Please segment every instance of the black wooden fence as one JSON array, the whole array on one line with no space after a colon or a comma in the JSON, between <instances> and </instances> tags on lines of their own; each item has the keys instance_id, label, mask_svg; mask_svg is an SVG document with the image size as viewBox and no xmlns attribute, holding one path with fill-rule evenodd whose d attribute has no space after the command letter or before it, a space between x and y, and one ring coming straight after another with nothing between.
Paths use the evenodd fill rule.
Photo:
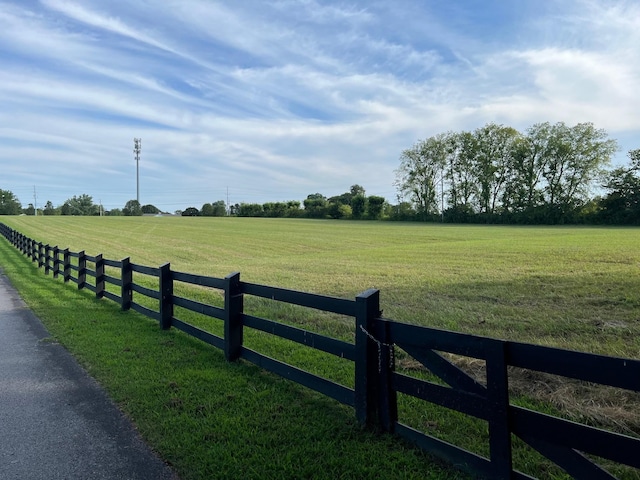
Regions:
<instances>
[{"instance_id":1,"label":"black wooden fence","mask_svg":"<svg viewBox=\"0 0 640 480\"><path fill-rule=\"evenodd\" d=\"M516 436L576 478L593 479L616 478L586 455L591 455L640 469L640 439L574 422L514 405L510 401L507 366L511 366L640 392L640 361L578 352L483 337L400 323L381 317L378 290L369 290L349 300L242 282L238 272L221 279L173 271L168 263L157 268L134 264L128 258L118 261L42 244L0 223L0 234L46 272L94 292L97 298L107 298L119 303L123 310L132 309L158 321L162 329L176 328L222 350L229 362L241 358L353 407L359 421L410 440L423 449L477 476L491 478L534 478L513 469L512 461L512 435ZM486 458L405 425L398 420L397 393L409 395L488 422L490 455ZM243 345L244 328L256 329L355 362L355 388L349 388L257 352ZM354 344L244 313L244 295L250 295L353 317L355 332ZM217 307L175 295L173 289L175 281L224 291L224 308ZM413 357L448 386L416 378L397 372L395 368L396 346ZM222 320L224 324L224 336L215 335L174 317L175 306ZM487 382L479 382L438 352L445 352L485 360ZM158 291L134 283L134 273L158 278ZM134 292L157 302L157 311L135 302ZM120 270L118 278L105 274L105 266ZM119 287L120 295L107 291L106 283Z\"/></svg>"}]
</instances>

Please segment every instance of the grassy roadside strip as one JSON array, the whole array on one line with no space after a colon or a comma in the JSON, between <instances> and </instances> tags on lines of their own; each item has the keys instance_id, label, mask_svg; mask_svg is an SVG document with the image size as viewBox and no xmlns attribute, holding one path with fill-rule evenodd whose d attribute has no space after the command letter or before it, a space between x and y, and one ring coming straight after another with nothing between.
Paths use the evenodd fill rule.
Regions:
<instances>
[{"instance_id":1,"label":"grassy roadside strip","mask_svg":"<svg viewBox=\"0 0 640 480\"><path fill-rule=\"evenodd\" d=\"M443 467L421 452L388 435L379 435L361 428L356 423L353 410L295 384L278 378L244 362L226 363L221 352L175 330L164 332L152 321L134 312L121 312L116 304L95 299L92 294L46 276L4 240L0 238L0 266L29 306L50 331L53 338L63 344L104 387L117 404L134 422L145 439L184 479L227 478L415 478L441 479L462 478L457 472Z\"/></svg>"}]
</instances>

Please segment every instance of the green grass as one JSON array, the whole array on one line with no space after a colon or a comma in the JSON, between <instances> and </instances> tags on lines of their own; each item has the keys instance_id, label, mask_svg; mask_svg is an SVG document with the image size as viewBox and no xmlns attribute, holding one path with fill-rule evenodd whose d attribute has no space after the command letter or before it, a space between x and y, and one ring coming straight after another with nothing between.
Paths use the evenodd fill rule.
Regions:
<instances>
[{"instance_id":1,"label":"green grass","mask_svg":"<svg viewBox=\"0 0 640 480\"><path fill-rule=\"evenodd\" d=\"M352 410L314 392L269 374L245 362L227 363L221 352L175 330L161 331L156 323L134 312L121 312L115 303L95 299L92 294L48 277L3 240L0 244L0 265L27 303L44 322L54 338L67 347L83 365L107 390L112 398L133 421L146 440L185 479L236 478L274 479L295 478L359 479L364 478L428 478L435 479L464 478L459 473L442 466L424 454L388 435L379 435L358 426Z\"/></svg>"},{"instance_id":2,"label":"green grass","mask_svg":"<svg viewBox=\"0 0 640 480\"><path fill-rule=\"evenodd\" d=\"M379 288L385 316L400 321L502 338L635 358L640 357L638 309L640 305L640 228L453 226L375 222L343 222L277 219L211 218L53 217L7 217L4 222L32 238L91 254L103 253L106 258L117 259L129 256L134 263L157 266L169 261L175 270L221 277L238 270L246 281L348 298L370 288Z\"/></svg>"},{"instance_id":3,"label":"green grass","mask_svg":"<svg viewBox=\"0 0 640 480\"><path fill-rule=\"evenodd\" d=\"M491 227L269 219L8 217L1 220L21 232L44 242L117 260L129 255L134 263L155 266L171 261L172 269L220 277L239 270L244 281L350 298L369 288L379 288L385 316L396 320L495 337L633 358L640 358L640 274L640 229L572 227ZM159 451L188 478L206 478L219 470L220 476L283 477L317 476L355 478L371 476L451 478L452 473L435 468L426 457L384 436L378 437L355 426L352 410L243 363L227 365L219 352L177 332L160 332L156 324L135 314L118 312L115 303L92 300L91 295L47 278L15 253L2 251L4 268L57 337L84 361ZM487 455L486 423L467 420L461 415L402 396L399 407L402 421L482 454ZM246 330L247 346L350 386L353 381L352 363ZM246 298L246 311L348 340L353 338L352 320L258 299ZM582 404L552 395L542 396L514 382L519 403L574 418ZM514 455L518 468L545 478L561 478L560 472L527 450L519 448ZM613 395L605 394L601 402L611 409L599 409L590 416L606 425L620 426L619 410L609 404ZM177 285L187 296L218 305L222 301L218 293ZM215 333L221 330L220 322L181 311L178 316ZM640 431L638 413L623 420L622 430ZM278 435L269 433L266 425L283 423ZM640 402L633 399L623 407L636 413ZM32 295L24 278L37 279ZM553 378L538 378L538 385L553 385ZM50 305L64 297L67 310ZM379 451L360 464L370 447ZM272 470L259 470L267 460L275 464ZM636 478L636 472L621 471L624 478ZM136 282L153 284L154 280L136 277ZM409 359L400 355L398 364L401 369ZM147 387L138 384L138 378L149 378ZM270 459L276 450L284 456ZM176 453L175 442L185 446ZM587 397L583 406L592 407Z\"/></svg>"}]
</instances>

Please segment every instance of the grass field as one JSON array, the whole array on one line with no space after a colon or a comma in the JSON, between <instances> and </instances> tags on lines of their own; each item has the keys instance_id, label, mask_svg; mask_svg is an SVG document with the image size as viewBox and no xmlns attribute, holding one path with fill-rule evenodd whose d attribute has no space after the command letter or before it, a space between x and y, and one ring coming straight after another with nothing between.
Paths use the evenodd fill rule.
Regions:
<instances>
[{"instance_id":1,"label":"grass field","mask_svg":"<svg viewBox=\"0 0 640 480\"><path fill-rule=\"evenodd\" d=\"M155 267L169 261L175 270L221 277L239 270L244 281L350 298L369 288L379 288L385 316L400 321L529 342L634 358L640 357L640 228L450 226L380 222L344 222L274 219L213 218L51 217L9 217L6 223L27 235L44 242L117 260L130 255L132 262Z\"/></svg>"},{"instance_id":2,"label":"grass field","mask_svg":"<svg viewBox=\"0 0 640 480\"><path fill-rule=\"evenodd\" d=\"M172 269L221 277L238 270L245 281L349 298L369 288L379 288L385 317L401 321L490 336L632 358L640 358L640 229L573 227L442 226L438 225L267 219L211 218L137 218L5 217L3 222L38 241L117 259L129 256L134 263L155 266L171 261ZM529 401L538 402L544 408L564 410L570 414L589 408L593 419L636 433L640 431L637 397L625 397L620 405L609 392L573 392L545 377L535 381L536 391L514 384ZM154 390L165 384L164 406L170 410L209 412L209 405L236 403L216 397L212 399L203 391L184 392L193 379L159 374L147 388ZM242 369L240 382L268 381L268 387L254 387L259 398L281 398L266 410L282 411L289 395L297 396L299 390L247 366L224 365L208 370L203 383L237 375L234 369ZM453 473L424 467L427 459L401 447L397 458L383 460L371 471L350 463L343 478L359 478L395 465L394 478L431 475L435 478L450 478ZM137 352L151 352L153 345L137 346L143 339L138 335L96 358L85 360L109 384L114 358L146 356ZM304 391L314 408L339 416L338 424L352 432L356 442L386 443L385 437L374 441L352 424L352 419L344 409ZM330 318L317 321L310 315L274 312L285 321L309 324L309 328L337 336L348 336L351 330ZM138 394L124 386L110 387L116 399L147 432L145 411L158 408L130 399ZM72 345L79 318L68 321L51 320L55 337L62 336L73 350L88 352L92 341L90 329L79 334L86 347ZM437 430L453 420L447 413L423 413L410 400L400 405L406 415ZM154 329L150 343L172 342L198 355L205 349L174 333L169 341ZM555 478L559 473L525 453L520 462L542 477ZM116 306L88 300L84 291L81 301L122 323L127 314L113 313ZM442 433L452 440L484 435L483 426L465 424L461 431ZM148 431L158 450L166 456L165 432L179 427L174 425ZM198 434L214 441L222 434L226 442L243 442L223 428L207 426L212 431ZM45 278L46 283L62 289L71 304L80 293ZM45 318L50 316L51 301L34 300L35 306ZM323 416L298 435L318 435ZM244 391L248 385L230 384L221 391ZM323 450L349 464L344 456L324 445ZM13 260L16 269L28 272L34 267ZM207 351L205 363L216 362L217 353ZM252 404L250 400L244 408L234 406L240 418ZM252 477L275 478L275 473L259 475L255 465ZM196 459L207 473L206 453ZM185 461L180 455L170 461L181 467ZM466 447L484 453L483 446L471 444ZM263 425L255 427L266 444ZM148 323L135 324L149 335ZM198 363L187 367L203 375ZM303 468L331 468L313 463ZM622 476L635 479L635 473L625 472ZM546 390L547 396L536 396L538 390ZM106 319L97 323L109 329ZM231 470L233 459L224 460ZM184 478L208 478L194 474ZM104 336L123 336L113 331ZM121 375L132 375L125 367ZM358 450L354 457L365 454Z\"/></svg>"}]
</instances>

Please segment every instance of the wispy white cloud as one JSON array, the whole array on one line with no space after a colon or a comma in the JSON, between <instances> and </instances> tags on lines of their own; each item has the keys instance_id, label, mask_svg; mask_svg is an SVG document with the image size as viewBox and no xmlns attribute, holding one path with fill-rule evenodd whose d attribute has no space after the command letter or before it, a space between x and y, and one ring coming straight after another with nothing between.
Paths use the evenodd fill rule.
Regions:
<instances>
[{"instance_id":1,"label":"wispy white cloud","mask_svg":"<svg viewBox=\"0 0 640 480\"><path fill-rule=\"evenodd\" d=\"M87 8L82 4L73 1L61 0L40 0L45 7L88 26L123 36L159 49L173 52L173 50L163 42L157 39L152 35L141 30L140 25L138 28L131 26L116 16L101 13L97 11Z\"/></svg>"},{"instance_id":2,"label":"wispy white cloud","mask_svg":"<svg viewBox=\"0 0 640 480\"><path fill-rule=\"evenodd\" d=\"M520 1L518 8L494 1L479 8L472 0L447 4L401 0L394 2L291 0L224 2L197 0L165 1L132 1L116 5L95 0L43 0L39 3L0 0L0 55L4 60L0 78L0 188L8 188L28 203L34 184L56 204L76 194L89 193L111 208L121 206L135 195L132 137L143 137L141 176L143 201L175 209L225 198L228 187L231 201L303 200L309 193L339 194L358 182L370 192L394 200L393 175L400 152L418 139L449 130L474 129L492 120L523 129L539 121L591 122L628 142L622 148L638 148L629 143L640 131L639 107L640 59L636 58L640 32L640 7L632 1L576 0L561 2Z\"/></svg>"}]
</instances>

